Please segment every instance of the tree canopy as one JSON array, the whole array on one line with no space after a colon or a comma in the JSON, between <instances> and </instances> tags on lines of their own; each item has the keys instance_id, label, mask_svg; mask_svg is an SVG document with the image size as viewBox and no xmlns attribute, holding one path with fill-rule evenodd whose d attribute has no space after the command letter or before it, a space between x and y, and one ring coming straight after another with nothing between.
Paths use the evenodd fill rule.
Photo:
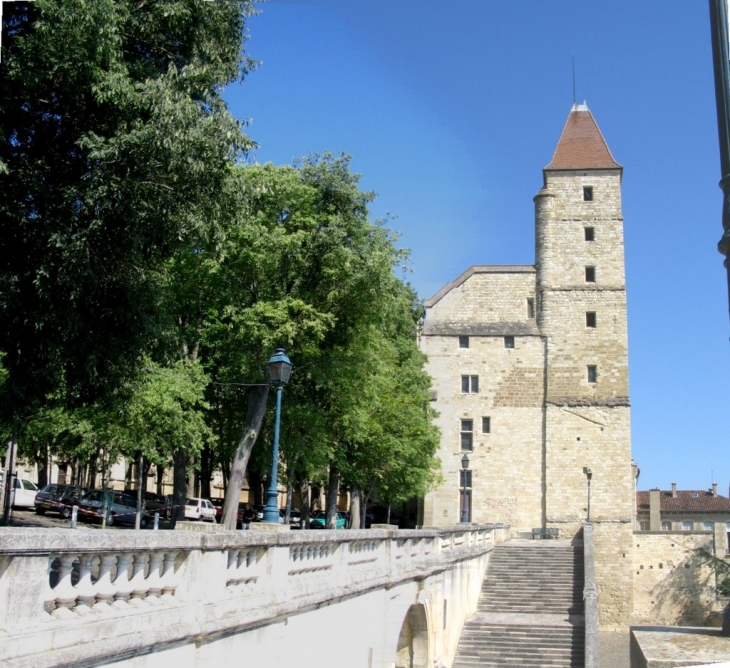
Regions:
<instances>
[{"instance_id":1,"label":"tree canopy","mask_svg":"<svg viewBox=\"0 0 730 668\"><path fill-rule=\"evenodd\" d=\"M288 481L342 484L376 491L389 504L424 493L436 478L438 437L428 399L429 380L415 338L421 310L416 294L399 276L408 257L384 222L371 222L368 207L375 194L363 191L346 155L312 154L286 167L243 163L251 142L222 100L222 90L255 67L242 50L250 1L202 2L198 0L41 0L9 3L5 8L0 86L0 418L22 432L21 452L41 464L52 454L96 471L96 462L123 455L167 466L175 460L178 496L195 465L206 482L215 466L226 472L238 447L256 442L241 435L247 412L246 387L264 383L264 363L275 348L286 347L296 369L287 391L282 426L282 477ZM265 477L270 463L269 437L253 452L250 468ZM272 416L249 410L267 437Z\"/></svg>"},{"instance_id":2,"label":"tree canopy","mask_svg":"<svg viewBox=\"0 0 730 668\"><path fill-rule=\"evenodd\" d=\"M5 4L3 28L3 57L0 66L0 272L0 342L9 376L0 403L10 415L31 411L52 392L73 403L94 400L113 390L136 370L149 346L159 337L164 314L160 311L161 264L200 237L209 237L221 213L218 195L234 161L250 144L239 123L228 112L220 94L224 86L242 77L253 64L242 55L241 42L251 5L244 0L211 3L194 0L41 0Z\"/></svg>"}]
</instances>

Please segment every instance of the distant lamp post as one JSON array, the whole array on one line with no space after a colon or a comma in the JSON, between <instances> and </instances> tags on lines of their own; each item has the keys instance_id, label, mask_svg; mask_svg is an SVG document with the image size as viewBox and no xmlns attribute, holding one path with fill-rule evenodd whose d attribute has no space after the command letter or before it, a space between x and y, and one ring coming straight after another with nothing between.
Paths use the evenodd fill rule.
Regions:
<instances>
[{"instance_id":1,"label":"distant lamp post","mask_svg":"<svg viewBox=\"0 0 730 668\"><path fill-rule=\"evenodd\" d=\"M462 496L461 523L468 523L469 521L467 509L467 472L470 461L468 456L465 452L461 459L462 471Z\"/></svg>"},{"instance_id":2,"label":"distant lamp post","mask_svg":"<svg viewBox=\"0 0 730 668\"><path fill-rule=\"evenodd\" d=\"M267 493L267 499L263 514L263 522L279 524L278 491L278 468L281 398L283 387L288 383L292 369L292 363L281 347L271 357L266 364L266 372L268 381L276 390L276 403L273 450L270 484Z\"/></svg>"},{"instance_id":3,"label":"distant lamp post","mask_svg":"<svg viewBox=\"0 0 730 668\"><path fill-rule=\"evenodd\" d=\"M591 520L590 517L590 511L591 489L592 470L586 467L585 472L587 479L587 521L589 524Z\"/></svg>"}]
</instances>

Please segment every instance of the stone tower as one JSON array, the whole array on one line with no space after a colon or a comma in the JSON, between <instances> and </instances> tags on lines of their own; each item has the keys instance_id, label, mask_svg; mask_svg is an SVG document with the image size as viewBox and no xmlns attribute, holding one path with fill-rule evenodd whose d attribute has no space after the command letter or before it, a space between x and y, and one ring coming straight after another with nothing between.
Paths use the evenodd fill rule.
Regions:
<instances>
[{"instance_id":1,"label":"stone tower","mask_svg":"<svg viewBox=\"0 0 730 668\"><path fill-rule=\"evenodd\" d=\"M631 556L634 503L630 442L626 304L621 203L622 167L615 161L587 106L573 105L551 161L543 172L543 187L536 197L536 266L474 266L425 302L427 312L420 339L433 380L432 397L442 432L441 457L444 483L423 500L423 524L440 525L458 522L464 509L472 522L509 522L515 535L529 535L532 528L558 528L562 537L575 537L588 515L588 470L592 471L590 513L594 526L602 628L622 628L628 625L632 594ZM470 458L467 473L460 471L463 454Z\"/></svg>"}]
</instances>

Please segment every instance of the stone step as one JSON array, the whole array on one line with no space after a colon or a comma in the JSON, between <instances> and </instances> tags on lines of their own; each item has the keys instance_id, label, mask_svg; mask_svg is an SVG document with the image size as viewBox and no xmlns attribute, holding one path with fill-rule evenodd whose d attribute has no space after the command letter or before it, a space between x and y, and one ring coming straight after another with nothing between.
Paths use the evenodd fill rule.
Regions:
<instances>
[{"instance_id":1,"label":"stone step","mask_svg":"<svg viewBox=\"0 0 730 668\"><path fill-rule=\"evenodd\" d=\"M492 553L478 604L478 614L464 626L453 668L488 668L554 666L558 668L584 668L584 629L582 625L584 576L582 550L568 543L559 545L546 541L510 541L496 547ZM566 624L566 615L570 615L570 622Z\"/></svg>"}]
</instances>

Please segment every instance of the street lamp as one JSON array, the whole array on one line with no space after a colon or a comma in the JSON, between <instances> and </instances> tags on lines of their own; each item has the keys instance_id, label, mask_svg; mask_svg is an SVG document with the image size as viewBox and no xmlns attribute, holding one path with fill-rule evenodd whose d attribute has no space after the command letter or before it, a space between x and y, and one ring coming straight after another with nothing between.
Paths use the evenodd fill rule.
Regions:
<instances>
[{"instance_id":1,"label":"street lamp","mask_svg":"<svg viewBox=\"0 0 730 668\"><path fill-rule=\"evenodd\" d=\"M590 523L590 509L591 487L592 471L590 468L586 468L585 473L587 477L587 522Z\"/></svg>"},{"instance_id":2,"label":"street lamp","mask_svg":"<svg viewBox=\"0 0 730 668\"><path fill-rule=\"evenodd\" d=\"M462 473L462 496L461 523L469 523L467 508L467 471L470 463L468 455L466 453L461 457Z\"/></svg>"},{"instance_id":3,"label":"street lamp","mask_svg":"<svg viewBox=\"0 0 730 668\"><path fill-rule=\"evenodd\" d=\"M278 468L281 396L284 385L288 383L292 369L292 364L283 348L278 348L265 365L268 382L276 389L276 404L272 463L270 483L267 493L267 499L263 514L263 523L279 523L278 492Z\"/></svg>"}]
</instances>

